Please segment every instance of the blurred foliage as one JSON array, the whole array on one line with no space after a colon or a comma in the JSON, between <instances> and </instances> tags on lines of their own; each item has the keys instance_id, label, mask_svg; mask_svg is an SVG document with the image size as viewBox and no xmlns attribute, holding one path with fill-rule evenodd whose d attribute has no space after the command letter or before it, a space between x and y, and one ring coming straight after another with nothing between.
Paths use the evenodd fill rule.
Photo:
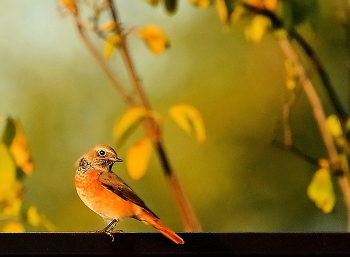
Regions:
<instances>
[{"instance_id":1,"label":"blurred foliage","mask_svg":"<svg viewBox=\"0 0 350 257\"><path fill-rule=\"evenodd\" d=\"M276 26L263 16L249 12L240 5L241 1L199 1L150 1L152 8L142 1L117 1L124 26L141 31L145 24L157 24L171 41L171 48L166 48L167 43L160 43L167 51L155 56L130 36L130 42L134 59L153 105L162 113L181 102L196 106L205 124L206 141L200 145L192 144L187 137L170 123L164 123L165 139L172 161L206 231L346 231L346 209L342 201L334 200L342 197L326 167L309 163L289 152L271 146L271 140L282 133L280 124L283 98L291 92L295 98L291 120L294 142L304 153L316 160L324 158L325 151L307 101L301 92L292 67L280 52L274 34L268 32ZM68 21L60 17L59 13L66 15L61 6L53 2L36 0L29 4L18 1L2 1L3 10L11 10L0 18L4 35L0 42L0 53L8 63L0 63L0 111L22 118L31 151L10 147L15 137L15 122L4 121L6 136L2 136L1 155L1 178L9 193L0 194L5 198L1 227L3 231L39 230L39 226L54 230L36 208L43 210L62 231L89 231L103 226L101 220L81 203L75 192L73 181L73 164L77 157L92 145L100 143L113 144L115 133L125 134L133 131L118 152L122 159L142 136L135 122L142 116L142 111L128 120L128 124L118 130L116 122L127 112L116 93L82 45ZM315 51L319 53L343 105L348 107L348 83L346 70L348 39L338 15L340 1L310 0L264 1L246 1L256 7L262 7L279 15L287 31L293 28L303 35ZM181 229L167 190L160 176L160 167L150 154L149 171L139 180L134 181L129 179L126 169L120 167L117 172L170 227ZM333 117L334 109L316 73L312 71L312 63L304 56L303 61L323 101L330 128L340 147L344 146L346 132L339 128ZM195 124L186 111L186 116L175 116L175 121L187 132L195 132ZM147 231L147 227L126 220L118 228L128 231ZM118 42L115 37L106 55L120 68L121 64L118 54L112 54ZM30 176L31 154L36 160L35 172ZM308 196L329 215L325 215L311 204ZM126 73L118 69L121 80L127 84ZM74 5L68 8L74 16L79 13ZM24 151L16 164L14 153ZM24 184L29 189L24 200L23 195ZM110 31L105 23L101 30ZM145 168L139 167L135 177ZM19 145L23 144L23 137L18 139ZM73 1L60 1L67 5ZM19 33L25 29L28 34Z\"/></svg>"},{"instance_id":2,"label":"blurred foliage","mask_svg":"<svg viewBox=\"0 0 350 257\"><path fill-rule=\"evenodd\" d=\"M38 213L37 208L28 204L25 200L24 195L24 188L22 184L23 180L28 176L32 174L34 167L32 159L20 120L8 117L3 119L4 126L0 144L0 227L1 231L8 232L21 232L25 231L25 227L33 228L46 231L55 231L55 226L43 215Z\"/></svg>"}]
</instances>

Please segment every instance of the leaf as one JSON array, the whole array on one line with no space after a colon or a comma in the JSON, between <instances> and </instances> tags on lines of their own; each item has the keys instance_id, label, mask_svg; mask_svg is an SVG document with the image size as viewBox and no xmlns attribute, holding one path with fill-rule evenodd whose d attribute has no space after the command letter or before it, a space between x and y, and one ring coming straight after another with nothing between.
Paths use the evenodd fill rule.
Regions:
<instances>
[{"instance_id":1,"label":"leaf","mask_svg":"<svg viewBox=\"0 0 350 257\"><path fill-rule=\"evenodd\" d=\"M151 24L146 26L138 32L141 39L143 39L143 40L151 51L152 53L157 54L157 55L163 53L166 48L170 46L170 42L167 36L160 28L156 26Z\"/></svg>"},{"instance_id":2,"label":"leaf","mask_svg":"<svg viewBox=\"0 0 350 257\"><path fill-rule=\"evenodd\" d=\"M314 175L310 184L307 189L307 194L310 199L315 202L316 206L321 209L325 213L330 213L333 209L335 205L335 195L329 169L324 168L320 168Z\"/></svg>"},{"instance_id":3,"label":"leaf","mask_svg":"<svg viewBox=\"0 0 350 257\"><path fill-rule=\"evenodd\" d=\"M264 2L264 6L267 10L274 11L277 9L278 1L276 0L265 0Z\"/></svg>"},{"instance_id":4,"label":"leaf","mask_svg":"<svg viewBox=\"0 0 350 257\"><path fill-rule=\"evenodd\" d=\"M32 226L36 227L40 225L41 220L40 216L37 211L37 208L33 206L30 206L28 209L27 213L27 217L28 223Z\"/></svg>"},{"instance_id":5,"label":"leaf","mask_svg":"<svg viewBox=\"0 0 350 257\"><path fill-rule=\"evenodd\" d=\"M20 199L18 193L16 189L12 189L8 191L7 192L7 199L6 199L3 201L2 202L3 209L1 211L1 215L6 219L18 219L20 218L22 202L22 199ZM8 196L11 195L10 197Z\"/></svg>"},{"instance_id":6,"label":"leaf","mask_svg":"<svg viewBox=\"0 0 350 257\"><path fill-rule=\"evenodd\" d=\"M271 21L269 19L262 15L255 15L253 19L252 20L251 24L246 27L244 32L247 39L255 43L256 43L260 42L263 36L271 25Z\"/></svg>"},{"instance_id":7,"label":"leaf","mask_svg":"<svg viewBox=\"0 0 350 257\"><path fill-rule=\"evenodd\" d=\"M142 0L149 3L153 6L158 6L158 5L160 1L161 0Z\"/></svg>"},{"instance_id":8,"label":"leaf","mask_svg":"<svg viewBox=\"0 0 350 257\"><path fill-rule=\"evenodd\" d=\"M78 14L78 10L77 6L75 2L75 0L60 0L61 3L66 6L67 10L68 8L70 12L75 16L79 15Z\"/></svg>"},{"instance_id":9,"label":"leaf","mask_svg":"<svg viewBox=\"0 0 350 257\"><path fill-rule=\"evenodd\" d=\"M282 9L282 13L281 17L283 17L283 21L285 25L284 27L288 30L306 21L313 27L317 21L317 17L320 11L319 5L319 1L315 0L289 0L287 1L279 1L283 5Z\"/></svg>"},{"instance_id":10,"label":"leaf","mask_svg":"<svg viewBox=\"0 0 350 257\"><path fill-rule=\"evenodd\" d=\"M338 138L343 136L343 132L342 129L341 124L337 116L335 115L331 115L329 116L328 116L326 121L328 129L331 134L334 138Z\"/></svg>"},{"instance_id":11,"label":"leaf","mask_svg":"<svg viewBox=\"0 0 350 257\"><path fill-rule=\"evenodd\" d=\"M0 196L0 202L10 198L11 199L13 198L14 192L12 192L16 189L14 186L16 183L16 169L14 161L8 149L4 143L0 142Z\"/></svg>"},{"instance_id":12,"label":"leaf","mask_svg":"<svg viewBox=\"0 0 350 257\"><path fill-rule=\"evenodd\" d=\"M231 16L234 11L234 6L235 8L234 1L232 0L217 0L216 3L216 7L219 18L219 19L222 23L227 24L230 22Z\"/></svg>"},{"instance_id":13,"label":"leaf","mask_svg":"<svg viewBox=\"0 0 350 257\"><path fill-rule=\"evenodd\" d=\"M219 20L223 23L227 23L228 21L228 12L227 7L224 0L217 0L217 5L216 5L219 18Z\"/></svg>"},{"instance_id":14,"label":"leaf","mask_svg":"<svg viewBox=\"0 0 350 257\"><path fill-rule=\"evenodd\" d=\"M132 178L136 180L142 177L146 171L150 158L152 150L152 145L151 141L147 138L145 138L137 142L127 151L126 158L126 166L129 173Z\"/></svg>"},{"instance_id":15,"label":"leaf","mask_svg":"<svg viewBox=\"0 0 350 257\"><path fill-rule=\"evenodd\" d=\"M210 6L211 2L211 0L189 0L189 2L190 2L195 6L199 8L208 8Z\"/></svg>"},{"instance_id":16,"label":"leaf","mask_svg":"<svg viewBox=\"0 0 350 257\"><path fill-rule=\"evenodd\" d=\"M5 145L9 147L11 144L16 134L16 129L14 119L10 117L9 116L6 120L6 122L4 130L2 136L2 141Z\"/></svg>"},{"instance_id":17,"label":"leaf","mask_svg":"<svg viewBox=\"0 0 350 257\"><path fill-rule=\"evenodd\" d=\"M231 20L235 22L239 21L246 11L246 7L245 9L242 5L236 5L233 10L232 14L231 15Z\"/></svg>"},{"instance_id":18,"label":"leaf","mask_svg":"<svg viewBox=\"0 0 350 257\"><path fill-rule=\"evenodd\" d=\"M107 22L102 25L101 28L102 31L109 31L113 30L116 26L116 24L114 20L111 20Z\"/></svg>"},{"instance_id":19,"label":"leaf","mask_svg":"<svg viewBox=\"0 0 350 257\"><path fill-rule=\"evenodd\" d=\"M146 116L147 112L146 108L140 107L133 107L126 111L126 112L121 118L115 125L113 130L114 138L120 141L132 130L140 121L140 120Z\"/></svg>"},{"instance_id":20,"label":"leaf","mask_svg":"<svg viewBox=\"0 0 350 257\"><path fill-rule=\"evenodd\" d=\"M17 167L18 167L27 175L31 175L33 171L34 165L32 159L32 158L26 138L23 131L23 128L19 120L13 120L16 132L15 136L10 146L10 151L15 161Z\"/></svg>"},{"instance_id":21,"label":"leaf","mask_svg":"<svg viewBox=\"0 0 350 257\"><path fill-rule=\"evenodd\" d=\"M199 142L204 142L206 138L205 127L200 113L197 109L192 106L185 104L182 104L171 107L169 110L170 115L179 126L181 128L187 133L191 135L191 134L195 136L196 140Z\"/></svg>"},{"instance_id":22,"label":"leaf","mask_svg":"<svg viewBox=\"0 0 350 257\"><path fill-rule=\"evenodd\" d=\"M47 231L56 231L56 227L52 224L52 222L47 219L45 215L39 213L36 207L34 206L28 206L23 210L24 214L24 219L25 217L28 223L28 224L34 227L39 228L39 227L43 228Z\"/></svg>"},{"instance_id":23,"label":"leaf","mask_svg":"<svg viewBox=\"0 0 350 257\"><path fill-rule=\"evenodd\" d=\"M114 51L120 42L121 39L120 38L117 34L113 34L109 36L105 41L103 53L106 58L110 58L114 52Z\"/></svg>"},{"instance_id":24,"label":"leaf","mask_svg":"<svg viewBox=\"0 0 350 257\"><path fill-rule=\"evenodd\" d=\"M1 231L4 232L25 232L25 230L21 223L14 221L10 221L12 222L8 222L5 226L2 227Z\"/></svg>"},{"instance_id":25,"label":"leaf","mask_svg":"<svg viewBox=\"0 0 350 257\"><path fill-rule=\"evenodd\" d=\"M178 4L178 0L164 0L164 2L167 13L171 15L175 13L177 9Z\"/></svg>"}]
</instances>

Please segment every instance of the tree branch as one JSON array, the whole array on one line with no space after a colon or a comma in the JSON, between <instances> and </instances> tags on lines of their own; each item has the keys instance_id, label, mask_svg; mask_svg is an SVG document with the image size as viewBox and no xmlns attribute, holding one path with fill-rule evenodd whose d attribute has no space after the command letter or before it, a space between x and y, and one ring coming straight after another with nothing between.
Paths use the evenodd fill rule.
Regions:
<instances>
[{"instance_id":1,"label":"tree branch","mask_svg":"<svg viewBox=\"0 0 350 257\"><path fill-rule=\"evenodd\" d=\"M184 225L184 230L187 231L197 232L202 231L201 226L180 184L178 179L171 166L162 141L161 131L157 123L151 118L144 119L143 125L146 133L151 140L158 154L166 178L177 206ZM123 32L119 22L116 8L114 4L113 0L108 0L107 5L109 6L111 15L116 25L115 29L115 33L119 35L121 39L119 46L119 49L134 87L134 89L141 102L141 105L148 110L152 110L150 104L143 89L127 46L126 36Z\"/></svg>"},{"instance_id":2,"label":"tree branch","mask_svg":"<svg viewBox=\"0 0 350 257\"><path fill-rule=\"evenodd\" d=\"M344 200L347 208L348 213L348 229L350 232L350 186L348 178L343 169L335 144L331 135L328 129L327 130L326 117L322 105L321 101L318 96L309 78L308 78L304 69L300 62L298 57L292 46L287 38L283 38L278 41L282 50L286 57L292 61L298 75L300 82L309 101L311 105L313 111L313 115L316 121L318 126L324 143L327 150L330 163L330 167L333 174L337 176L339 185L342 191Z\"/></svg>"},{"instance_id":3,"label":"tree branch","mask_svg":"<svg viewBox=\"0 0 350 257\"><path fill-rule=\"evenodd\" d=\"M332 84L328 74L319 58L315 52L312 48L302 36L293 28L289 30L286 29L290 38L294 39L301 47L306 54L312 62L316 69L324 86L330 100L340 120L344 124L349 116L349 114L342 105L336 92ZM269 10L256 7L244 2L240 3L248 10L254 13L266 16L271 20L274 29L285 28L283 21L273 12Z\"/></svg>"}]
</instances>

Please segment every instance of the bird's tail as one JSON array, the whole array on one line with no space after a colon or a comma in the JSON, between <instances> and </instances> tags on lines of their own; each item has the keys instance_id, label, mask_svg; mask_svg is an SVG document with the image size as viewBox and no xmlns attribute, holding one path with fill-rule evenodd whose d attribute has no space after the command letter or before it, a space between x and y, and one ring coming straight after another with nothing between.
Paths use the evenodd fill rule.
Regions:
<instances>
[{"instance_id":1,"label":"bird's tail","mask_svg":"<svg viewBox=\"0 0 350 257\"><path fill-rule=\"evenodd\" d=\"M138 215L137 218L138 219L141 221L145 222L147 224L152 226L165 236L177 244L184 244L184 240L173 231L162 223L161 221L149 212L145 210L143 210L142 214Z\"/></svg>"}]
</instances>

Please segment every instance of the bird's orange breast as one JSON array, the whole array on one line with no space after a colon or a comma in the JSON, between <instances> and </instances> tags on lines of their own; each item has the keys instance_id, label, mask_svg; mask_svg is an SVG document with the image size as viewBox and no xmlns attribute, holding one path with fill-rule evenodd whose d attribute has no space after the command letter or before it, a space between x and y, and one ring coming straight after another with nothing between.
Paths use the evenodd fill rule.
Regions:
<instances>
[{"instance_id":1,"label":"bird's orange breast","mask_svg":"<svg viewBox=\"0 0 350 257\"><path fill-rule=\"evenodd\" d=\"M100 170L94 170L81 174L76 174L75 179L75 184L77 192L82 201L92 210L98 214L105 219L111 220L114 219L120 219L124 217L128 217L133 216L141 212L141 208L130 201L125 200L103 186L101 182L98 179L98 177L101 172Z\"/></svg>"}]
</instances>

